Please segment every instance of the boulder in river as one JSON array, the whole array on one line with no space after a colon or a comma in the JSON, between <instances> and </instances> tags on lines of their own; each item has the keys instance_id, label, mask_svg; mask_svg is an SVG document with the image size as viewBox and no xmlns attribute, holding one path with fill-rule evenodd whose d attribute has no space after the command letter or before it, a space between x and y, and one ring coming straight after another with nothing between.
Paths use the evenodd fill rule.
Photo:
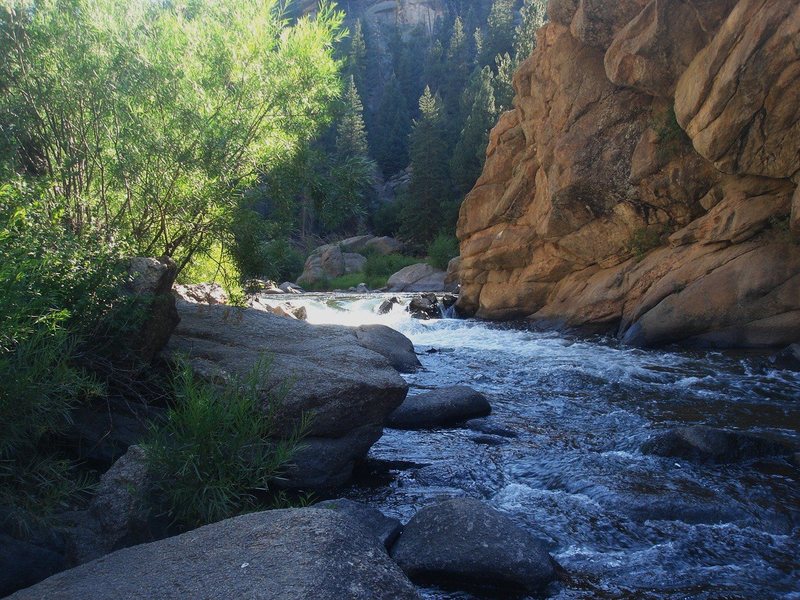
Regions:
<instances>
[{"instance_id":1,"label":"boulder in river","mask_svg":"<svg viewBox=\"0 0 800 600\"><path fill-rule=\"evenodd\" d=\"M380 325L362 325L354 329L357 341L361 346L374 351L385 357L395 369L402 373L411 373L421 366L413 345L409 339L393 329Z\"/></svg>"},{"instance_id":2,"label":"boulder in river","mask_svg":"<svg viewBox=\"0 0 800 600\"><path fill-rule=\"evenodd\" d=\"M392 310L394 306L400 304L400 299L396 297L392 297L383 301L378 308L378 314L383 315L388 314Z\"/></svg>"},{"instance_id":3,"label":"boulder in river","mask_svg":"<svg viewBox=\"0 0 800 600\"><path fill-rule=\"evenodd\" d=\"M262 387L265 398L278 386L287 383L291 386L278 414L275 430L289 432L304 414L312 414L312 420L305 444L315 452L303 451L295 459L299 466L304 465L311 470L295 469L288 474L287 485L291 487L325 487L341 485L349 478L355 460L365 455L370 447L380 436L385 419L405 398L408 386L392 365L407 366L413 346L401 333L379 325L356 328L328 325L312 325L245 308L178 303L182 321L167 347L167 354L186 355L192 368L206 378L224 380L247 374L264 355L272 358L271 369Z\"/></svg>"},{"instance_id":4,"label":"boulder in river","mask_svg":"<svg viewBox=\"0 0 800 600\"><path fill-rule=\"evenodd\" d=\"M508 517L477 500L466 498L457 498L423 508L410 520L391 552L392 556L411 579L420 583L432 583L456 589L488 588L509 593L539 592L556 577L556 565L548 553L544 543L529 532L519 527Z\"/></svg>"},{"instance_id":5,"label":"boulder in river","mask_svg":"<svg viewBox=\"0 0 800 600\"><path fill-rule=\"evenodd\" d=\"M121 550L70 570L59 573L12 596L14 600L42 599L79 600L106 598L181 600L189 598L234 598L339 600L345 598L356 600L410 600L419 598L414 587L373 536L346 515L334 510L290 509L254 513L209 525L178 536Z\"/></svg>"},{"instance_id":6,"label":"boulder in river","mask_svg":"<svg viewBox=\"0 0 800 600\"><path fill-rule=\"evenodd\" d=\"M431 293L426 293L412 298L408 305L407 310L413 318L425 320L432 319L437 319L442 317L442 309L435 294Z\"/></svg>"},{"instance_id":7,"label":"boulder in river","mask_svg":"<svg viewBox=\"0 0 800 600\"><path fill-rule=\"evenodd\" d=\"M783 350L770 357L769 361L774 368L787 370L800 371L800 343L796 343L789 346Z\"/></svg>"},{"instance_id":8,"label":"boulder in river","mask_svg":"<svg viewBox=\"0 0 800 600\"><path fill-rule=\"evenodd\" d=\"M749 433L719 429L705 426L689 426L676 428L656 435L642 445L642 453L675 458L698 462L728 463L770 456L790 456L796 449L784 442Z\"/></svg>"},{"instance_id":9,"label":"boulder in river","mask_svg":"<svg viewBox=\"0 0 800 600\"><path fill-rule=\"evenodd\" d=\"M332 500L328 500L315 504L313 508L334 510L349 516L376 537L384 547L389 548L396 540L402 529L402 524L399 520L386 516L379 510L362 503L342 498Z\"/></svg>"},{"instance_id":10,"label":"boulder in river","mask_svg":"<svg viewBox=\"0 0 800 600\"><path fill-rule=\"evenodd\" d=\"M397 429L407 429L411 430L451 426L478 417L482 417L491 413L491 407L485 396L479 392L467 386L455 386L439 389L408 397L399 408L389 415L387 426Z\"/></svg>"}]
</instances>

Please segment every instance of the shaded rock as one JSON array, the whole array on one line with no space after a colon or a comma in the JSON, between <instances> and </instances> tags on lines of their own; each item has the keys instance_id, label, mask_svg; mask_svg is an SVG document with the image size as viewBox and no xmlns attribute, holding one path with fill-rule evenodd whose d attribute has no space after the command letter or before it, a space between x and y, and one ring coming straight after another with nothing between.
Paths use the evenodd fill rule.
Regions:
<instances>
[{"instance_id":1,"label":"shaded rock","mask_svg":"<svg viewBox=\"0 0 800 600\"><path fill-rule=\"evenodd\" d=\"M136 257L129 260L128 269L130 278L123 291L144 303L145 317L137 335L130 336L130 346L117 349L124 358L129 358L132 352L136 360L148 364L166 344L179 321L174 298L171 292L177 273L177 267L171 259L165 258L159 260L152 258Z\"/></svg>"},{"instance_id":2,"label":"shaded rock","mask_svg":"<svg viewBox=\"0 0 800 600\"><path fill-rule=\"evenodd\" d=\"M155 524L149 509L149 496L153 488L143 449L137 445L132 445L128 450L101 478L97 491L84 515L75 515L72 519L76 529L71 536L70 560L76 564L82 564L121 548L163 537L166 531L166 523Z\"/></svg>"},{"instance_id":3,"label":"shaded rock","mask_svg":"<svg viewBox=\"0 0 800 600\"><path fill-rule=\"evenodd\" d=\"M461 256L453 258L449 261L446 273L445 282L445 291L452 292L456 292L460 284L460 280Z\"/></svg>"},{"instance_id":4,"label":"shaded rock","mask_svg":"<svg viewBox=\"0 0 800 600\"><path fill-rule=\"evenodd\" d=\"M506 516L476 500L468 498L456 498L420 510L407 525L391 552L392 557L413 580L422 583L433 583L458 589L467 587L490 588L511 592L538 592L555 578L555 566L543 542L519 527Z\"/></svg>"},{"instance_id":5,"label":"shaded rock","mask_svg":"<svg viewBox=\"0 0 800 600\"><path fill-rule=\"evenodd\" d=\"M410 313L413 318L425 320L432 319L438 319L442 317L442 311L436 296L433 292L415 297L409 303L406 310Z\"/></svg>"},{"instance_id":6,"label":"shaded rock","mask_svg":"<svg viewBox=\"0 0 800 600\"><path fill-rule=\"evenodd\" d=\"M125 454L131 445L139 443L147 433L149 423L162 418L165 409L136 402L111 397L106 400L97 401L84 405L73 411L70 425L61 436L74 449L78 459L90 461L104 469L110 467L114 462Z\"/></svg>"},{"instance_id":7,"label":"shaded rock","mask_svg":"<svg viewBox=\"0 0 800 600\"><path fill-rule=\"evenodd\" d=\"M438 270L426 263L420 263L403 268L391 276L387 283L388 292L438 292L445 291L445 281L446 273Z\"/></svg>"},{"instance_id":8,"label":"shaded rock","mask_svg":"<svg viewBox=\"0 0 800 600\"><path fill-rule=\"evenodd\" d=\"M347 499L340 498L321 502L314 505L315 509L327 509L334 510L349 516L365 528L379 540L382 545L388 549L396 540L402 529L402 523L397 519L388 517L380 511L365 504Z\"/></svg>"},{"instance_id":9,"label":"shaded rock","mask_svg":"<svg viewBox=\"0 0 800 600\"><path fill-rule=\"evenodd\" d=\"M352 476L356 459L366 456L370 448L383 434L383 426L368 424L354 429L341 436L334 438L311 435L303 439L299 448L292 457L291 462L279 480L275 482L277 486L284 488L307 490L326 490L340 487L347 483Z\"/></svg>"},{"instance_id":10,"label":"shaded rock","mask_svg":"<svg viewBox=\"0 0 800 600\"><path fill-rule=\"evenodd\" d=\"M441 296L441 303L444 310L446 310L450 308L456 304L458 300L458 296L453 294L449 293Z\"/></svg>"},{"instance_id":11,"label":"shaded rock","mask_svg":"<svg viewBox=\"0 0 800 600\"><path fill-rule=\"evenodd\" d=\"M204 598L312 598L338 600L342 598L365 599L406 599L419 598L414 587L387 555L376 539L349 518L332 510L294 509L255 513L209 525L169 539L128 548L54 576L13 596L17 600L27 599L82 600L89 598L171 599Z\"/></svg>"},{"instance_id":12,"label":"shaded rock","mask_svg":"<svg viewBox=\"0 0 800 600\"><path fill-rule=\"evenodd\" d=\"M377 325L361 325L354 330L359 344L384 356L395 369L402 373L412 372L421 366L412 342L402 334L388 327Z\"/></svg>"},{"instance_id":13,"label":"shaded rock","mask_svg":"<svg viewBox=\"0 0 800 600\"><path fill-rule=\"evenodd\" d=\"M329 244L321 246L314 250L305 262L303 274L298 278L297 283L301 286L307 286L322 281L336 278L346 274L361 272L366 264L366 258L354 250L364 249L365 243L373 236L360 236L356 238L351 238L336 244Z\"/></svg>"},{"instance_id":14,"label":"shaded rock","mask_svg":"<svg viewBox=\"0 0 800 600\"><path fill-rule=\"evenodd\" d=\"M62 570L67 566L64 556L49 549L15 539L7 535L0 533L0 597L4 597L16 591L32 585Z\"/></svg>"},{"instance_id":15,"label":"shaded rock","mask_svg":"<svg viewBox=\"0 0 800 600\"><path fill-rule=\"evenodd\" d=\"M770 357L769 362L774 368L787 370L800 371L800 344L792 344L780 352Z\"/></svg>"},{"instance_id":16,"label":"shaded rock","mask_svg":"<svg viewBox=\"0 0 800 600\"><path fill-rule=\"evenodd\" d=\"M304 292L302 288L296 284L291 282L284 282L278 287L286 293L291 294L300 294Z\"/></svg>"},{"instance_id":17,"label":"shaded rock","mask_svg":"<svg viewBox=\"0 0 800 600\"><path fill-rule=\"evenodd\" d=\"M400 304L399 298L395 297L391 297L390 299L384 300L378 308L378 314L383 315L387 314L391 311L394 306Z\"/></svg>"},{"instance_id":18,"label":"shaded rock","mask_svg":"<svg viewBox=\"0 0 800 600\"><path fill-rule=\"evenodd\" d=\"M366 264L367 260L363 255L355 253L345 253L343 256L344 265L342 274L350 274L362 272Z\"/></svg>"},{"instance_id":19,"label":"shaded rock","mask_svg":"<svg viewBox=\"0 0 800 600\"><path fill-rule=\"evenodd\" d=\"M479 392L466 386L456 386L435 390L409 397L390 415L387 421L388 426L397 429L419 429L450 426L461 423L475 417L482 417L491 413L491 407L485 396Z\"/></svg>"},{"instance_id":20,"label":"shaded rock","mask_svg":"<svg viewBox=\"0 0 800 600\"><path fill-rule=\"evenodd\" d=\"M377 237L370 240L366 243L364 249L367 251L383 255L401 253L403 249L403 244L394 238L385 236L383 237Z\"/></svg>"},{"instance_id":21,"label":"shaded rock","mask_svg":"<svg viewBox=\"0 0 800 600\"><path fill-rule=\"evenodd\" d=\"M214 380L228 380L233 376L244 376L265 355L272 357L272 368L262 386L265 400L273 389L287 383L291 387L276 417L276 431L290 432L305 413L314 414L309 431L309 446L314 438L324 438L330 458L320 461L309 477L324 487L326 476L333 486L348 478L354 461L364 455L372 442L377 438L388 414L404 400L408 385L391 365L398 357L397 350L401 343L410 344L401 334L379 325L361 329L338 326L316 326L249 309L179 303L182 322L170 341L166 354L179 353L188 356L192 368L202 376ZM296 471L291 475L295 481L303 481L302 473ZM297 458L297 463L310 464Z\"/></svg>"},{"instance_id":22,"label":"shaded rock","mask_svg":"<svg viewBox=\"0 0 800 600\"><path fill-rule=\"evenodd\" d=\"M375 240L375 236L369 235L364 235L360 236L356 236L342 240L335 245L340 247L343 253L362 253L369 245L369 243Z\"/></svg>"},{"instance_id":23,"label":"shaded rock","mask_svg":"<svg viewBox=\"0 0 800 600\"><path fill-rule=\"evenodd\" d=\"M771 456L789 456L797 449L783 442L748 433L718 429L704 426L693 426L673 429L657 435L645 442L642 446L643 453L667 457L673 457L696 462L727 463Z\"/></svg>"},{"instance_id":24,"label":"shaded rock","mask_svg":"<svg viewBox=\"0 0 800 600\"><path fill-rule=\"evenodd\" d=\"M202 283L200 284L184 285L176 284L173 288L173 293L177 299L192 302L206 304L228 304L228 298L223 288L219 284L213 283Z\"/></svg>"}]
</instances>

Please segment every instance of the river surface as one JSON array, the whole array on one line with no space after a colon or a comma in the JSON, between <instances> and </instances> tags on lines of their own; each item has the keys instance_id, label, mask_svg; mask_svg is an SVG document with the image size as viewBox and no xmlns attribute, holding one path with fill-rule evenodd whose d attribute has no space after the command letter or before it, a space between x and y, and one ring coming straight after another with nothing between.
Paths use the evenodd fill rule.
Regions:
<instances>
[{"instance_id":1,"label":"river surface","mask_svg":"<svg viewBox=\"0 0 800 600\"><path fill-rule=\"evenodd\" d=\"M490 420L518 437L487 436L464 428L411 432L388 429L369 454L374 473L346 490L345 496L367 503L406 522L419 508L439 499L464 495L482 499L546 541L554 557L570 573L567 581L548 589L548 597L561 599L610 598L800 599L800 470L784 458L731 465L699 465L641 454L638 447L653 434L676 425L705 424L773 434L800 441L800 373L773 369L762 355L632 349L605 338L580 338L561 333L537 331L525 324L500 324L458 319L412 320L400 305L387 315L377 315L377 307L387 295L328 295L301 296L295 303L307 306L310 322L355 325L382 322L411 338L425 368L407 377L413 392L464 383L486 394L494 408ZM474 598L466 594L424 590L426 598Z\"/></svg>"}]
</instances>

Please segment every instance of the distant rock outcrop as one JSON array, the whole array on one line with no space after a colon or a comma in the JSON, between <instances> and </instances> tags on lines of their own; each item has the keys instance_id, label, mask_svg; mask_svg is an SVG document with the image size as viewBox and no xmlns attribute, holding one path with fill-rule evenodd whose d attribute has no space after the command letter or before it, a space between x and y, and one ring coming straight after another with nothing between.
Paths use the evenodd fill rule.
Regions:
<instances>
[{"instance_id":1,"label":"distant rock outcrop","mask_svg":"<svg viewBox=\"0 0 800 600\"><path fill-rule=\"evenodd\" d=\"M603 3L586 0L550 0L548 24L539 31L537 48L515 73L515 109L504 114L491 134L484 172L462 205L458 228L462 256L460 312L492 319L527 317L548 323L615 333L631 344L654 345L675 342L700 345L753 347L784 346L800 339L800 40L800 3L780 0L630 0Z\"/></svg>"}]
</instances>

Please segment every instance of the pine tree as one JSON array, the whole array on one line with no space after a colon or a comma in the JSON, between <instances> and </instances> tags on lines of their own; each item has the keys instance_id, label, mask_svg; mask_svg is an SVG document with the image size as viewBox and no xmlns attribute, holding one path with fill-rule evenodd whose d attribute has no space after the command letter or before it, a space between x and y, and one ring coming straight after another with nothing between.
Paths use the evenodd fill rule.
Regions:
<instances>
[{"instance_id":1,"label":"pine tree","mask_svg":"<svg viewBox=\"0 0 800 600\"><path fill-rule=\"evenodd\" d=\"M490 130L494 125L497 115L493 85L494 76L490 67L486 66L474 76L464 94L464 104L469 105L469 112L458 142L456 146L451 164L452 179L458 190L463 195L471 189L481 172L485 159L485 155Z\"/></svg>"},{"instance_id":2,"label":"pine tree","mask_svg":"<svg viewBox=\"0 0 800 600\"><path fill-rule=\"evenodd\" d=\"M368 153L368 147L363 116L363 106L355 83L354 76L350 75L343 99L342 112L337 125L336 147L338 154L342 157L366 157Z\"/></svg>"},{"instance_id":3,"label":"pine tree","mask_svg":"<svg viewBox=\"0 0 800 600\"><path fill-rule=\"evenodd\" d=\"M494 78L494 88L495 102L498 114L510 110L513 106L512 102L514 97L513 80L513 74L515 66L514 62L509 54L507 53L495 57L496 69L496 74Z\"/></svg>"},{"instance_id":4,"label":"pine tree","mask_svg":"<svg viewBox=\"0 0 800 600\"><path fill-rule=\"evenodd\" d=\"M521 21L515 30L514 39L514 59L516 64L520 63L528 57L534 49L536 42L536 32L544 23L546 19L546 0L525 0L520 11Z\"/></svg>"},{"instance_id":5,"label":"pine tree","mask_svg":"<svg viewBox=\"0 0 800 600\"><path fill-rule=\"evenodd\" d=\"M514 0L494 0L487 21L487 32L484 57L481 64L491 64L496 56L513 50L514 37L514 23L515 17Z\"/></svg>"},{"instance_id":6,"label":"pine tree","mask_svg":"<svg viewBox=\"0 0 800 600\"><path fill-rule=\"evenodd\" d=\"M355 21L351 37L349 50L347 56L347 62L345 71L345 75L353 78L356 86L361 93L365 93L365 89L367 49L361 19Z\"/></svg>"},{"instance_id":7,"label":"pine tree","mask_svg":"<svg viewBox=\"0 0 800 600\"><path fill-rule=\"evenodd\" d=\"M485 53L485 37L482 29L479 27L475 29L473 36L475 49L474 54L475 58L474 62L476 66L483 66L479 64L482 56L483 57Z\"/></svg>"},{"instance_id":8,"label":"pine tree","mask_svg":"<svg viewBox=\"0 0 800 600\"><path fill-rule=\"evenodd\" d=\"M429 87L426 87L419 101L420 116L414 122L410 140L410 151L412 175L408 196L402 207L400 233L403 238L418 249L423 249L436 237L443 225L443 217L446 204L450 201L449 167L442 102L438 95L433 95Z\"/></svg>"},{"instance_id":9,"label":"pine tree","mask_svg":"<svg viewBox=\"0 0 800 600\"><path fill-rule=\"evenodd\" d=\"M371 140L375 158L384 175L389 177L408 166L409 157L408 152L408 140L411 124L406 104L396 77L393 73L385 88L380 106L376 118L375 134Z\"/></svg>"},{"instance_id":10,"label":"pine tree","mask_svg":"<svg viewBox=\"0 0 800 600\"><path fill-rule=\"evenodd\" d=\"M446 125L449 132L446 138L451 147L456 143L458 133L462 127L466 114L460 110L460 100L468 81L472 63L468 41L461 19L456 17L447 50L447 60L445 64L444 83L441 89L446 113Z\"/></svg>"}]
</instances>

